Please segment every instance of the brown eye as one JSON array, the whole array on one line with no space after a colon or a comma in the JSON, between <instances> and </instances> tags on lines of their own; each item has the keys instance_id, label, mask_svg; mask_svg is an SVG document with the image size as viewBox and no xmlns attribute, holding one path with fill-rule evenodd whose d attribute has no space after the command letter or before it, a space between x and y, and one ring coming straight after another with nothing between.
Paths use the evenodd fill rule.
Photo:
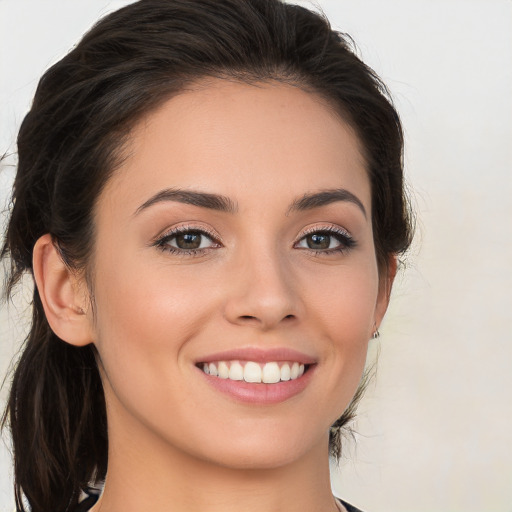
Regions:
<instances>
[{"instance_id":1,"label":"brown eye","mask_svg":"<svg viewBox=\"0 0 512 512\"><path fill-rule=\"evenodd\" d=\"M200 247L201 243L202 234L198 232L194 232L190 231L191 232L181 233L175 236L176 244L177 247L184 250L197 249Z\"/></svg>"},{"instance_id":2,"label":"brown eye","mask_svg":"<svg viewBox=\"0 0 512 512\"><path fill-rule=\"evenodd\" d=\"M329 249L331 239L331 235L315 233L307 236L306 239L308 248L313 249L322 250Z\"/></svg>"},{"instance_id":3,"label":"brown eye","mask_svg":"<svg viewBox=\"0 0 512 512\"><path fill-rule=\"evenodd\" d=\"M170 232L154 243L163 250L179 255L199 255L210 249L217 248L220 246L215 237L207 232L202 230L185 228L179 228Z\"/></svg>"}]
</instances>

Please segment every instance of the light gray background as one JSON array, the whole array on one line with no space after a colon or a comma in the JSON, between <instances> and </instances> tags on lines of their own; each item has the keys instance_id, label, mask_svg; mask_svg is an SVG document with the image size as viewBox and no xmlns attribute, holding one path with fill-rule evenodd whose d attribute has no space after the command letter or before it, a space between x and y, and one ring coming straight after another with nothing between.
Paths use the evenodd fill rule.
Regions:
<instances>
[{"instance_id":1,"label":"light gray background","mask_svg":"<svg viewBox=\"0 0 512 512\"><path fill-rule=\"evenodd\" d=\"M374 385L369 391L359 414L357 443L347 445L341 470L333 475L334 492L369 512L475 512L512 511L512 270L512 2L508 0L324 0L316 3L323 8L336 28L354 36L363 57L389 85L402 116L406 131L406 169L419 219L417 238L405 270L399 277L379 344L372 347L371 358L380 347L379 371ZM0 153L13 148L16 133L43 70L60 58L99 16L129 2L98 0L0 0ZM0 372L3 376L23 334L24 300L19 296L15 309L2 306L0 320ZM8 450L0 446L0 511L12 510L11 465ZM0 175L0 200L5 201L13 170L6 165ZM6 398L6 387L0 393L0 401Z\"/></svg>"}]
</instances>

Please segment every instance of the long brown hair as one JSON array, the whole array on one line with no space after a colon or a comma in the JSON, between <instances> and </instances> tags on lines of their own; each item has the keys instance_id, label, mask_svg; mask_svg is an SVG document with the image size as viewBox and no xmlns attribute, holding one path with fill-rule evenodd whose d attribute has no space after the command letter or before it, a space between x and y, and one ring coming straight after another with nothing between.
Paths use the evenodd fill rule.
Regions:
<instances>
[{"instance_id":1,"label":"long brown hair","mask_svg":"<svg viewBox=\"0 0 512 512\"><path fill-rule=\"evenodd\" d=\"M1 255L11 264L6 291L8 296L23 274L32 274L32 251L37 238L49 232L67 265L74 269L86 269L94 240L93 207L99 194L118 164L124 139L138 119L192 82L208 76L225 77L249 82L271 80L289 83L320 95L354 128L363 145L372 190L372 218L377 260L382 271L391 256L407 249L411 238L410 220L404 194L402 161L403 139L400 120L379 77L354 54L350 38L332 30L325 17L301 7L272 0L142 0L110 14L95 25L69 54L48 70L40 80L31 109L23 121L18 138L18 167L13 189L12 210ZM14 373L4 423L9 423L14 447L16 510L25 511L24 496L33 512L65 512L75 508L82 490L105 477L107 466L107 421L103 391L92 345L77 349L58 338L50 329L36 288L34 289L32 326ZM331 453L336 456L341 452L339 431L353 415L353 406L337 422L331 432Z\"/></svg>"}]
</instances>

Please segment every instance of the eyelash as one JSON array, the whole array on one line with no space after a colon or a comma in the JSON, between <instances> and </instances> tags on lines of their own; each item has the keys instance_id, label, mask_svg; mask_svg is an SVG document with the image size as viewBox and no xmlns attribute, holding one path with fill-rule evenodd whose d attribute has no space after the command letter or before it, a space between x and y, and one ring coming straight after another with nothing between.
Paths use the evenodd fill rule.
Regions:
<instances>
[{"instance_id":1,"label":"eyelash","mask_svg":"<svg viewBox=\"0 0 512 512\"><path fill-rule=\"evenodd\" d=\"M168 243L178 235L189 233L196 233L200 235L208 237L218 245L217 236L205 228L201 228L190 226L181 226L171 230L155 241L154 245L164 252L166 252L180 256L200 256L211 250L216 248L215 246L201 249L181 249L170 246Z\"/></svg>"},{"instance_id":2,"label":"eyelash","mask_svg":"<svg viewBox=\"0 0 512 512\"><path fill-rule=\"evenodd\" d=\"M160 249L161 251L184 257L188 256L195 257L203 255L213 249L219 247L219 243L215 234L204 228L200 228L191 226L181 226L171 230L154 242L153 245ZM334 227L326 227L324 228L312 228L303 233L297 244L310 235L315 234L333 237L340 243L339 247L323 250L317 250L304 248L300 249L311 252L315 257L347 252L351 249L355 247L357 243L349 233L343 229ZM193 233L210 238L216 245L212 247L193 249L181 249L170 246L169 242L179 235L187 233Z\"/></svg>"},{"instance_id":3,"label":"eyelash","mask_svg":"<svg viewBox=\"0 0 512 512\"><path fill-rule=\"evenodd\" d=\"M304 232L299 240L299 243L301 241L311 234L326 235L334 238L339 242L339 246L331 249L321 250L308 249L304 248L304 250L310 251L315 257L336 254L341 254L347 252L356 246L356 242L352 236L344 229L332 226L323 228L313 227Z\"/></svg>"}]
</instances>

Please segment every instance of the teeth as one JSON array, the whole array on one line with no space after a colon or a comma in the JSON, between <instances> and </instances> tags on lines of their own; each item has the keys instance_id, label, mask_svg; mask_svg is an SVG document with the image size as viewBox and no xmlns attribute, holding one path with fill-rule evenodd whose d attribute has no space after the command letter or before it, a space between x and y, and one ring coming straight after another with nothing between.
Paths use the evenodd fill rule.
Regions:
<instances>
[{"instance_id":1,"label":"teeth","mask_svg":"<svg viewBox=\"0 0 512 512\"><path fill-rule=\"evenodd\" d=\"M227 379L229 376L229 368L226 362L221 361L218 365L218 375L220 378Z\"/></svg>"},{"instance_id":2,"label":"teeth","mask_svg":"<svg viewBox=\"0 0 512 512\"><path fill-rule=\"evenodd\" d=\"M250 361L243 363L236 361L219 361L215 363L204 363L202 366L204 373L221 378L252 383L264 383L269 384L284 381L294 380L302 376L305 370L305 365L297 362L287 362L283 363L273 362L269 362L262 364Z\"/></svg>"},{"instance_id":3,"label":"teeth","mask_svg":"<svg viewBox=\"0 0 512 512\"><path fill-rule=\"evenodd\" d=\"M262 375L262 379L261 379L263 383L275 383L279 382L281 378L281 374L279 366L275 361L270 363L266 363L263 368Z\"/></svg>"},{"instance_id":4,"label":"teeth","mask_svg":"<svg viewBox=\"0 0 512 512\"><path fill-rule=\"evenodd\" d=\"M260 383L262 376L262 372L261 368L258 363L252 362L247 362L244 369L244 380L247 382L256 383Z\"/></svg>"},{"instance_id":5,"label":"teeth","mask_svg":"<svg viewBox=\"0 0 512 512\"><path fill-rule=\"evenodd\" d=\"M240 363L236 361L231 364L229 371L229 379L231 380L235 380L240 381L244 379L244 369Z\"/></svg>"},{"instance_id":6,"label":"teeth","mask_svg":"<svg viewBox=\"0 0 512 512\"><path fill-rule=\"evenodd\" d=\"M291 379L291 373L290 366L286 363L281 367L280 372L280 379L283 381L287 381Z\"/></svg>"},{"instance_id":7,"label":"teeth","mask_svg":"<svg viewBox=\"0 0 512 512\"><path fill-rule=\"evenodd\" d=\"M214 363L210 363L209 366L209 374L214 376L218 376L218 373L216 365Z\"/></svg>"}]
</instances>

